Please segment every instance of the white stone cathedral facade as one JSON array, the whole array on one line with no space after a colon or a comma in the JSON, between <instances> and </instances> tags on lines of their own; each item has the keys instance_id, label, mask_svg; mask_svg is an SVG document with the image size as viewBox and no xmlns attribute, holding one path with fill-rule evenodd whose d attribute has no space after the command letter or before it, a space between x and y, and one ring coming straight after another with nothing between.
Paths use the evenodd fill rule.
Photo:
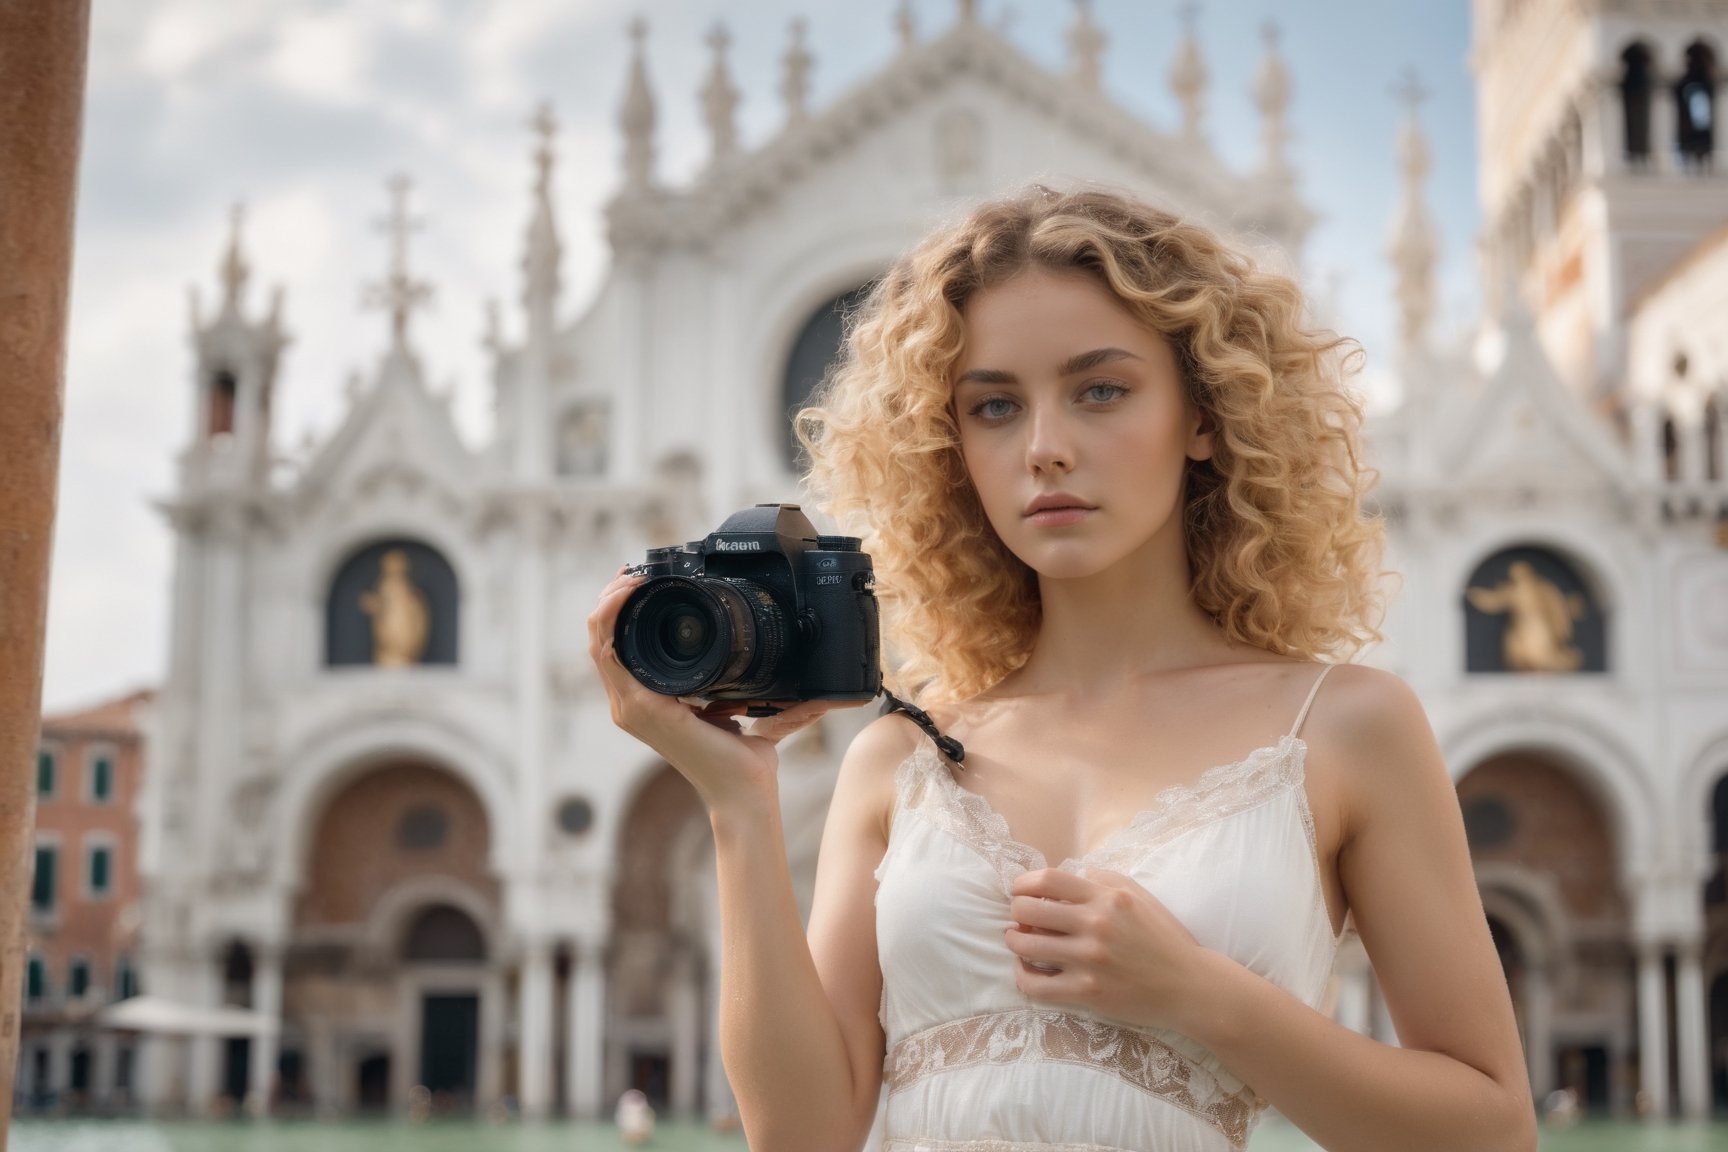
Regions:
<instances>
[{"instance_id":1,"label":"white stone cathedral facade","mask_svg":"<svg viewBox=\"0 0 1728 1152\"><path fill-rule=\"evenodd\" d=\"M412 315L421 292L401 247L378 296L393 315L392 342L331 436L285 461L270 421L288 341L280 304L254 309L238 230L222 268L219 306L194 318L196 406L166 513L176 537L171 661L150 732L141 853L145 992L193 1004L251 1007L264 1022L250 1038L152 1042L138 1071L146 1103L204 1106L220 1096L335 1111L409 1108L419 1086L456 1107L513 1098L525 1114L599 1115L632 1084L685 1115L732 1110L712 1028L717 958L711 843L700 804L675 773L613 727L586 652L585 615L619 562L704 533L732 509L797 493L786 418L834 353L840 308L920 236L979 197L1033 180L1106 182L1202 220L1298 276L1310 221L1285 141L1290 82L1270 37L1255 82L1264 146L1250 171L1225 165L1206 141L1207 67L1190 32L1170 69L1184 123L1166 131L1124 112L1099 83L1105 35L1079 8L1065 76L1034 62L963 4L948 25L921 36L902 7L898 55L825 108L807 104L809 57L797 35L783 65L784 125L765 143L740 142L722 34L700 93L712 153L688 186L667 186L655 170L656 106L639 25L624 89L622 187L605 211L611 267L592 301L562 297L550 122L541 127L517 323L493 325L494 440L468 447L416 356ZM1436 242L1421 200L1427 152L1413 115L1402 144L1408 187L1392 242L1403 319L1401 408L1370 428L1402 591L1373 660L1405 676L1423 697L1460 790L1483 894L1513 989L1537 1094L1570 1085L1596 1108L1701 1114L1728 1097L1728 937L1718 841L1728 760L1728 327L1728 181L1713 158L1717 62L1728 41L1728 3L1702 0L1475 0L1487 318L1473 350L1438 348L1428 338ZM828 792L845 742L866 717L836 716L783 750L790 860L806 901ZM1348 1025L1396 1042L1358 944L1339 960L1334 1011Z\"/></svg>"}]
</instances>

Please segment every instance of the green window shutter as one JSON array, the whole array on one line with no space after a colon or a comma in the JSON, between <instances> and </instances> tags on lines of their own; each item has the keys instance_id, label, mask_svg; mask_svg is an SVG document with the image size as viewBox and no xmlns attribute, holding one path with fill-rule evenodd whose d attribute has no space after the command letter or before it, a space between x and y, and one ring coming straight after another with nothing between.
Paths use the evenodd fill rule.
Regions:
<instances>
[{"instance_id":1,"label":"green window shutter","mask_svg":"<svg viewBox=\"0 0 1728 1152\"><path fill-rule=\"evenodd\" d=\"M45 749L39 749L38 756L37 791L39 796L49 796L53 794L55 779L55 758L52 751Z\"/></svg>"},{"instance_id":2,"label":"green window shutter","mask_svg":"<svg viewBox=\"0 0 1728 1152\"><path fill-rule=\"evenodd\" d=\"M110 799L113 782L113 763L110 757L104 755L95 759L92 768L92 797L95 801L104 802Z\"/></svg>"},{"instance_id":3,"label":"green window shutter","mask_svg":"<svg viewBox=\"0 0 1728 1152\"><path fill-rule=\"evenodd\" d=\"M35 866L32 891L32 908L38 911L52 911L55 906L57 850L52 846L38 846L35 851Z\"/></svg>"},{"instance_id":4,"label":"green window shutter","mask_svg":"<svg viewBox=\"0 0 1728 1152\"><path fill-rule=\"evenodd\" d=\"M69 963L68 982L68 995L73 998L81 997L87 993L90 980L90 967L87 961L80 959L74 959Z\"/></svg>"},{"instance_id":5,"label":"green window shutter","mask_svg":"<svg viewBox=\"0 0 1728 1152\"><path fill-rule=\"evenodd\" d=\"M102 895L109 892L111 881L111 850L104 845L90 849L89 866L89 883L92 894Z\"/></svg>"},{"instance_id":6,"label":"green window shutter","mask_svg":"<svg viewBox=\"0 0 1728 1152\"><path fill-rule=\"evenodd\" d=\"M128 999L138 994L136 973L129 957L122 957L119 963L119 971L116 983L118 989L116 998L121 1000Z\"/></svg>"},{"instance_id":7,"label":"green window shutter","mask_svg":"<svg viewBox=\"0 0 1728 1152\"><path fill-rule=\"evenodd\" d=\"M40 1001L46 997L46 971L44 961L39 957L33 956L28 960L27 979L27 1001Z\"/></svg>"}]
</instances>

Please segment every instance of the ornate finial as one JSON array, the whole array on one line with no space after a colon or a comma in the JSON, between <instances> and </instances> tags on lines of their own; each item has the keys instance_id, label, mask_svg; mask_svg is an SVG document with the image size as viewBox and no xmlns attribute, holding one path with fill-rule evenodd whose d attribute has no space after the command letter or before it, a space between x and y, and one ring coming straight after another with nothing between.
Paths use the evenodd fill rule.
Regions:
<instances>
[{"instance_id":1,"label":"ornate finial","mask_svg":"<svg viewBox=\"0 0 1728 1152\"><path fill-rule=\"evenodd\" d=\"M1183 134L1189 141L1199 142L1202 138L1202 127L1205 111L1205 94L1209 76L1200 49L1196 33L1198 5L1191 2L1183 5L1180 10L1185 29L1184 38L1172 67L1169 79L1170 88L1181 103L1183 112Z\"/></svg>"},{"instance_id":2,"label":"ornate finial","mask_svg":"<svg viewBox=\"0 0 1728 1152\"><path fill-rule=\"evenodd\" d=\"M1068 34L1071 65L1070 71L1078 81L1093 91L1101 91L1102 52L1108 41L1107 35L1092 21L1091 6L1092 0L1075 0L1076 19Z\"/></svg>"},{"instance_id":3,"label":"ornate finial","mask_svg":"<svg viewBox=\"0 0 1728 1152\"><path fill-rule=\"evenodd\" d=\"M959 0L960 21L967 24L974 23L977 18L977 5L976 0Z\"/></svg>"},{"instance_id":4,"label":"ornate finial","mask_svg":"<svg viewBox=\"0 0 1728 1152\"><path fill-rule=\"evenodd\" d=\"M484 326L482 334L482 346L495 355L503 351L503 338L500 303L496 297L487 297L484 303Z\"/></svg>"},{"instance_id":5,"label":"ornate finial","mask_svg":"<svg viewBox=\"0 0 1728 1152\"><path fill-rule=\"evenodd\" d=\"M1290 95L1290 78L1278 51L1280 33L1276 24L1268 22L1263 29L1265 52L1257 76L1253 96L1262 115L1263 167L1268 173L1285 173L1288 167L1285 151L1289 133L1285 121Z\"/></svg>"},{"instance_id":6,"label":"ornate finial","mask_svg":"<svg viewBox=\"0 0 1728 1152\"><path fill-rule=\"evenodd\" d=\"M781 92L786 102L789 121L795 123L805 120L808 114L807 103L810 85L810 75L814 61L805 44L806 24L802 18L795 18L791 25L791 43L783 60L783 77Z\"/></svg>"},{"instance_id":7,"label":"ornate finial","mask_svg":"<svg viewBox=\"0 0 1728 1152\"><path fill-rule=\"evenodd\" d=\"M523 263L525 277L523 301L529 313L531 330L549 327L560 287L559 268L561 250L551 199L551 176L554 159L553 144L557 124L549 102L543 102L529 123L537 138L534 160L536 170L533 213L529 225Z\"/></svg>"},{"instance_id":8,"label":"ornate finial","mask_svg":"<svg viewBox=\"0 0 1728 1152\"><path fill-rule=\"evenodd\" d=\"M536 193L543 195L549 194L551 171L555 161L554 145L558 124L550 101L542 101L529 123L537 138L534 159L536 167Z\"/></svg>"},{"instance_id":9,"label":"ornate finial","mask_svg":"<svg viewBox=\"0 0 1728 1152\"><path fill-rule=\"evenodd\" d=\"M917 43L917 29L911 0L902 0L895 12L895 27L901 52L910 51Z\"/></svg>"},{"instance_id":10,"label":"ornate finial","mask_svg":"<svg viewBox=\"0 0 1728 1152\"><path fill-rule=\"evenodd\" d=\"M243 292L251 271L242 253L241 238L244 209L243 204L237 203L231 209L229 243L219 268L219 275L223 288L223 312L235 312L239 309Z\"/></svg>"},{"instance_id":11,"label":"ornate finial","mask_svg":"<svg viewBox=\"0 0 1728 1152\"><path fill-rule=\"evenodd\" d=\"M656 104L648 81L645 59L646 21L639 17L630 24L629 32L632 42L632 55L625 98L620 111L620 124L625 138L625 183L628 188L638 190L649 188L654 183Z\"/></svg>"},{"instance_id":12,"label":"ornate finial","mask_svg":"<svg viewBox=\"0 0 1728 1152\"><path fill-rule=\"evenodd\" d=\"M367 306L383 306L390 314L394 350L406 350L407 321L413 309L431 301L432 289L428 283L411 279L408 271L407 254L409 234L423 226L423 221L409 217L407 202L413 183L405 174L398 174L389 179L386 186L391 194L392 208L389 215L378 220L379 229L390 238L390 262L386 277L382 282L369 287L366 297Z\"/></svg>"},{"instance_id":13,"label":"ornate finial","mask_svg":"<svg viewBox=\"0 0 1728 1152\"><path fill-rule=\"evenodd\" d=\"M737 151L736 111L741 97L728 72L725 55L731 39L723 24L717 23L705 39L714 54L710 74L701 92L702 111L711 139L711 164L717 164L731 158Z\"/></svg>"},{"instance_id":14,"label":"ornate finial","mask_svg":"<svg viewBox=\"0 0 1728 1152\"><path fill-rule=\"evenodd\" d=\"M1418 108L1426 93L1413 71L1409 71L1393 93L1406 104L1407 116L1400 134L1399 149L1404 186L1401 206L1387 251L1397 276L1396 297L1400 307L1400 344L1407 353L1421 348L1434 311L1434 271L1438 247L1435 230L1425 205L1424 187L1429 168L1429 148L1418 118Z\"/></svg>"}]
</instances>

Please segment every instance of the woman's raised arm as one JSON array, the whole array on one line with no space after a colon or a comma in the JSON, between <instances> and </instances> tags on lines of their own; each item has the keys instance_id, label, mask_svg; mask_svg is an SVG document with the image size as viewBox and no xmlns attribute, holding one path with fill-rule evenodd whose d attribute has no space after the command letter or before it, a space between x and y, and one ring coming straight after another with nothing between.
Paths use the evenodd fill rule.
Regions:
<instances>
[{"instance_id":1,"label":"woman's raised arm","mask_svg":"<svg viewBox=\"0 0 1728 1152\"><path fill-rule=\"evenodd\" d=\"M876 1014L881 989L874 930L874 871L885 849L885 826L892 799L896 740L902 759L910 743L902 725L878 722L854 743L843 764L823 837L809 941L805 938L792 888L779 802L776 743L834 707L824 702L801 703L742 732L735 718L738 707L713 707L700 711L640 685L618 661L612 645L618 610L642 578L621 575L606 588L589 620L590 650L609 698L614 722L654 749L691 782L708 809L716 846L721 942L719 1028L723 1059L752 1150L856 1150L870 1126L879 1091L884 1039Z\"/></svg>"}]
</instances>

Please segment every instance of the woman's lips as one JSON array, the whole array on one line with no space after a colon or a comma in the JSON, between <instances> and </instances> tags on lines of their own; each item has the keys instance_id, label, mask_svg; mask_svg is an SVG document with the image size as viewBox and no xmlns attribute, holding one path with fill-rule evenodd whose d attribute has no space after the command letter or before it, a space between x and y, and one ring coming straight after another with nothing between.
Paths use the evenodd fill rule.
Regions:
<instances>
[{"instance_id":1,"label":"woman's lips","mask_svg":"<svg viewBox=\"0 0 1728 1152\"><path fill-rule=\"evenodd\" d=\"M1096 509L1078 506L1049 507L1030 513L1025 518L1028 523L1043 527L1061 527L1076 524L1091 514Z\"/></svg>"}]
</instances>

